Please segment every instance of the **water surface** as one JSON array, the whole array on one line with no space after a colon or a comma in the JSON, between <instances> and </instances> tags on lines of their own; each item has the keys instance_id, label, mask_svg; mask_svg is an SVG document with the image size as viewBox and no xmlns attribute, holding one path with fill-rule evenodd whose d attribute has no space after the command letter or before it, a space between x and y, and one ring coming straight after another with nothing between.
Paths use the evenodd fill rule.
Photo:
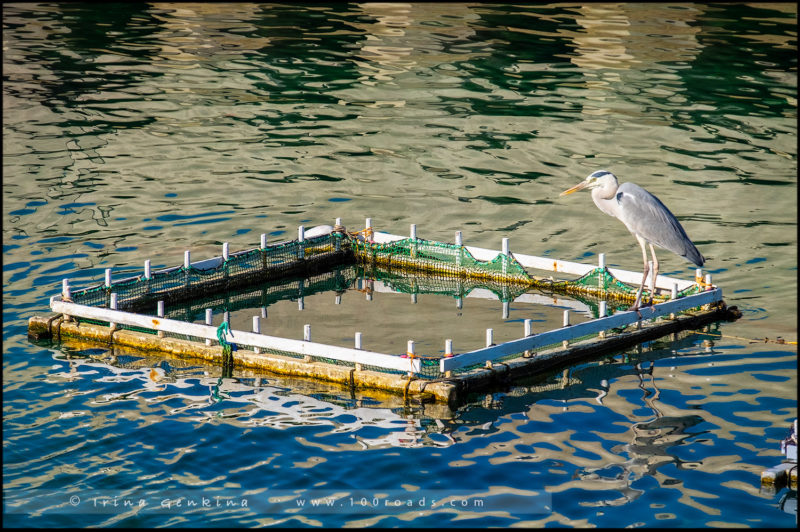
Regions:
<instances>
[{"instance_id":1,"label":"water surface","mask_svg":"<svg viewBox=\"0 0 800 532\"><path fill-rule=\"evenodd\" d=\"M377 4L289 5L121 3L102 8L81 4L3 4L4 518L16 526L555 526L794 526L797 516L780 509L787 492L759 493L759 472L780 462L779 444L797 411L796 345L776 344L775 338L797 341L797 16L794 4L615 4L513 6L500 4ZM636 270L642 260L635 241L620 223L597 211L586 193L559 199L559 193L602 167L649 189L670 207L708 260L706 269L744 318L662 341L477 398L455 411L303 381L247 374L221 379L219 369L78 345L33 345L26 340L27 318L44 313L65 276L78 288L102 281L105 267L120 275L139 272L146 258L156 267L180 265L186 248L198 259L219 254L224 241L234 250L256 246L263 232L273 241L294 237L298 225L330 224L337 217L356 230L371 216L377 229L403 234L413 222L420 237L448 241L460 229L466 244L497 249L507 236L514 251L593 263L604 252L608 266ZM333 494L372 494L381 500L412 492L427 498L423 508L312 510L269 505ZM694 267L665 252L659 255L663 274L691 278ZM484 498L485 508L428 505L432 499ZM96 506L113 498L148 501L144 509ZM200 507L160 507L161 500L182 497L201 501ZM240 502L238 507L202 507L216 495ZM481 332L492 309L466 317ZM529 501L531 510L515 504L510 495Z\"/></svg>"}]
</instances>

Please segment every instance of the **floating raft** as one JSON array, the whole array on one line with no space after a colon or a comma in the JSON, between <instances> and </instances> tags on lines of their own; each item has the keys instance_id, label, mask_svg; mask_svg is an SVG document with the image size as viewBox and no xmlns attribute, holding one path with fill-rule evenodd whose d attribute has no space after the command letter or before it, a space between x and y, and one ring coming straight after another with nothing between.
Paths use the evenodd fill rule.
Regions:
<instances>
[{"instance_id":1,"label":"floating raft","mask_svg":"<svg viewBox=\"0 0 800 532\"><path fill-rule=\"evenodd\" d=\"M348 233L337 218L336 226L322 226L306 231L300 226L297 239L268 245L263 234L259 248L230 253L226 242L219 257L193 262L186 250L183 265L152 272L147 260L142 274L113 281L107 268L104 283L73 292L68 279L63 279L61 294L50 298L51 316L29 318L29 338L60 341L70 338L205 361L222 366L228 376L236 367L325 380L356 388L375 388L456 405L469 394L583 359L616 351L678 331L698 328L710 322L738 318L735 306L728 310L722 299L722 290L698 269L694 280L682 280L660 275L655 279L654 304L637 312L619 309L632 303L643 274L607 268L602 253L597 266L514 253L504 237L500 251L463 245L461 233L457 231L454 244L419 239L412 224L409 237L374 231L370 218L364 230ZM266 318L266 304L278 297L289 279L302 309L304 289L345 288L351 281L342 275L341 266L354 265L383 271L394 283L405 282L412 286L413 298L426 283L446 287L458 300L476 287L502 301L505 320L511 302L538 297L528 292L534 290L586 299L595 319L570 325L569 309L564 311L563 326L534 335L530 318L525 320L518 339L495 344L491 328L486 328L486 345L461 352L454 351L452 339L446 339L438 357L416 352L414 340L409 340L403 353L383 353L362 349L361 333L356 332L352 348L311 341L310 325L305 326L302 340L260 334L260 316L254 316L252 331L230 329L230 312L240 301L257 302ZM577 276L572 279L554 279L553 274ZM212 324L215 313L224 317L219 325ZM193 323L204 309L205 323Z\"/></svg>"},{"instance_id":2,"label":"floating raft","mask_svg":"<svg viewBox=\"0 0 800 532\"><path fill-rule=\"evenodd\" d=\"M797 458L797 446L798 422L796 418L788 435L781 443L781 450L786 459L782 463L777 465L762 472L761 477L761 485L762 491L770 492L774 493L786 486L793 490L797 490L797 471L798 467Z\"/></svg>"}]
</instances>

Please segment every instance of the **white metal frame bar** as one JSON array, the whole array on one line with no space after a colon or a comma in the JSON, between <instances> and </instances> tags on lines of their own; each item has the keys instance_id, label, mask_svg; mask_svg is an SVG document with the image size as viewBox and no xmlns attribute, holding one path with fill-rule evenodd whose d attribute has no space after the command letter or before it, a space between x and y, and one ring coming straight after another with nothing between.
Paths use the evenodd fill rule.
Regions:
<instances>
[{"instance_id":1,"label":"white metal frame bar","mask_svg":"<svg viewBox=\"0 0 800 532\"><path fill-rule=\"evenodd\" d=\"M407 372L419 373L421 364L419 358L404 358L399 356L342 347L307 341L290 339L236 330L232 330L225 335L226 342L291 352L297 354L323 357L348 362L375 366ZM53 296L50 304L52 311L67 315L112 322L118 325L136 326L166 332L189 335L206 339L217 340L217 327L125 312L106 308L81 305L62 301L60 296Z\"/></svg>"},{"instance_id":2,"label":"white metal frame bar","mask_svg":"<svg viewBox=\"0 0 800 532\"><path fill-rule=\"evenodd\" d=\"M514 354L569 340L614 328L632 324L645 319L651 319L716 302L722 299L722 290L718 288L640 309L642 316L641 320L636 311L619 312L611 316L597 319L506 342L496 345L440 359L440 372L444 372L496 359L503 356Z\"/></svg>"}]
</instances>

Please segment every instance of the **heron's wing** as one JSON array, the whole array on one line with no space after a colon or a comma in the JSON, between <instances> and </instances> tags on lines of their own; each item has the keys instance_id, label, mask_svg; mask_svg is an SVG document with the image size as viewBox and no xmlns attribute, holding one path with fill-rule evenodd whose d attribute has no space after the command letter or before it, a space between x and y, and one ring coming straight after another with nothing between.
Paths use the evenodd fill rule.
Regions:
<instances>
[{"instance_id":1,"label":"heron's wing","mask_svg":"<svg viewBox=\"0 0 800 532\"><path fill-rule=\"evenodd\" d=\"M704 258L694 245L677 219L659 199L638 185L631 183L624 183L617 189L616 200L619 206L618 213L620 219L632 233L637 234L653 244L673 252L701 267L704 262Z\"/></svg>"}]
</instances>

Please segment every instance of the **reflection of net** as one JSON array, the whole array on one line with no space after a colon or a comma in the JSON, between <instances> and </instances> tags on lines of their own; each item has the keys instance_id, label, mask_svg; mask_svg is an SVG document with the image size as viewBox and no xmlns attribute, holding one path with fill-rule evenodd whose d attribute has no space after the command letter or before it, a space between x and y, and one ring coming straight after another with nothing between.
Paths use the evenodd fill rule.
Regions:
<instances>
[{"instance_id":1,"label":"reflection of net","mask_svg":"<svg viewBox=\"0 0 800 532\"><path fill-rule=\"evenodd\" d=\"M371 232L364 234L337 232L305 240L284 242L231 254L227 259L216 258L191 267L176 267L155 272L148 278L141 276L73 292L72 301L82 305L108 307L111 293L117 293L117 309L149 315L156 314L156 301L165 301L165 318L192 322L202 318L206 309L213 309L217 312L267 306L277 301L320 292L345 290L360 276L362 267L368 270L369 275L384 282L396 291L407 293L435 293L463 297L476 288L491 290L502 302L511 301L532 288L551 293L568 294L588 303L596 315L596 306L591 298L603 298L611 303L633 301L636 289L619 281L605 269L597 268L575 280L558 280L532 277L513 256L500 254L490 261L477 260L463 246L419 239L405 239L389 243L370 243ZM422 363L422 377L440 377L437 357L418 357ZM185 335L161 332L163 336L205 343L205 339ZM260 352L300 358L304 355L261 348ZM122 328L155 335L158 331L139 327L117 325ZM311 357L316 360L338 365L353 366L348 363L322 357ZM404 373L364 364L362 368L381 372ZM697 285L693 285L678 295L690 295L702 289ZM85 322L107 325L107 321L79 318ZM473 368L461 368L457 374ZM253 349L241 344L238 348Z\"/></svg>"}]
</instances>

